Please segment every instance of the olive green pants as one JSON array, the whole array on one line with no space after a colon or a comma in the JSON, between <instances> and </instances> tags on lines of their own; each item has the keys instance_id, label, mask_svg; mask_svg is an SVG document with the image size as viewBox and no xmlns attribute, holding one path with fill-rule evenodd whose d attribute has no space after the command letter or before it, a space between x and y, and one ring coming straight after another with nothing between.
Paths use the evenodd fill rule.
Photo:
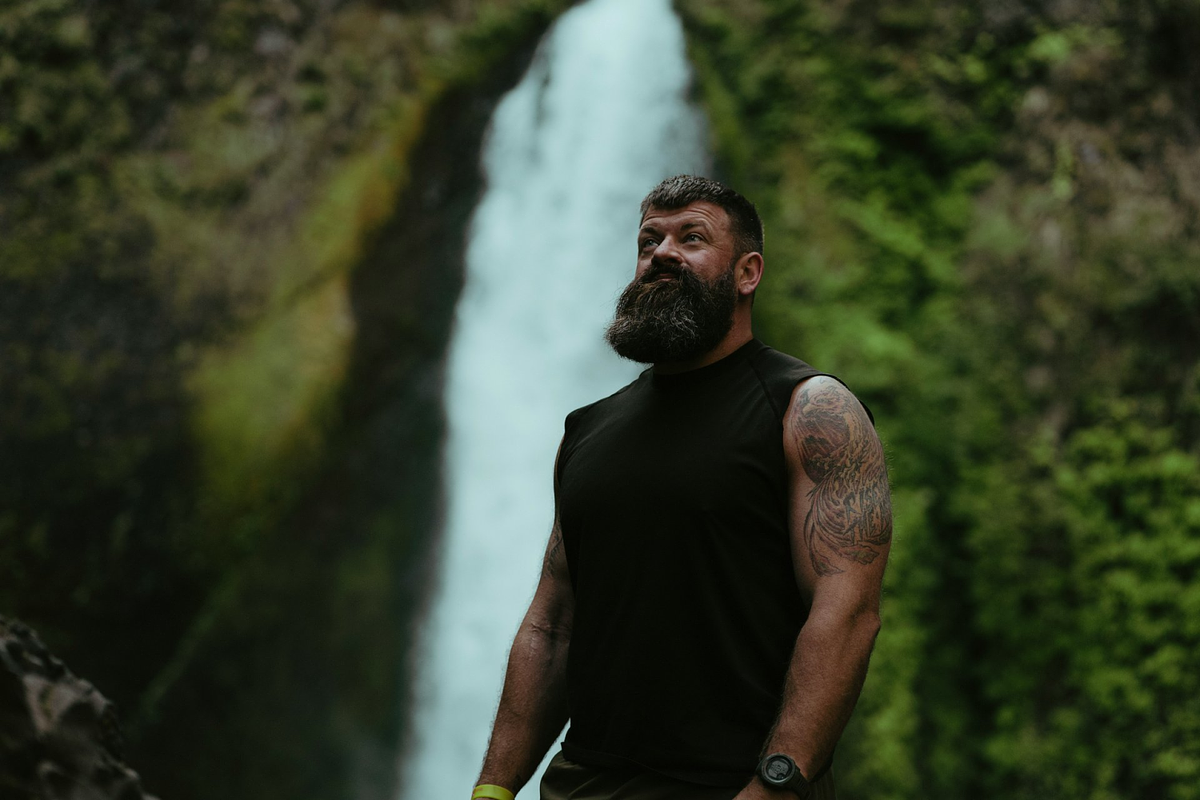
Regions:
<instances>
[{"instance_id":1,"label":"olive green pants","mask_svg":"<svg viewBox=\"0 0 1200 800\"><path fill-rule=\"evenodd\" d=\"M547 768L541 783L541 800L730 800L738 794L741 788L702 786L673 779L651 772L633 772L593 768L567 760L561 752L554 756ZM833 773L830 768L812 786L811 800L836 800Z\"/></svg>"}]
</instances>

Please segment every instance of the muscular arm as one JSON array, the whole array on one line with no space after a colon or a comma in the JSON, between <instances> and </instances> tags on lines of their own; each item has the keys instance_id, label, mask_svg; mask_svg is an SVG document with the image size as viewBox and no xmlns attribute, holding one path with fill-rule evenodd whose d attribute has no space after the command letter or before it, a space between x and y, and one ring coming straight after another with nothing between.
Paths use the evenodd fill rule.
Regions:
<instances>
[{"instance_id":1,"label":"muscular arm","mask_svg":"<svg viewBox=\"0 0 1200 800\"><path fill-rule=\"evenodd\" d=\"M763 751L790 755L809 778L828 761L858 698L879 624L879 606L882 578L891 540L890 496L882 447L862 406L844 386L829 377L815 377L799 385L793 394L784 425L784 442L789 467L792 546L797 581L812 605L797 641L788 671L780 715ZM770 790L755 778L737 800L793 796Z\"/></svg>"},{"instance_id":2,"label":"muscular arm","mask_svg":"<svg viewBox=\"0 0 1200 800\"><path fill-rule=\"evenodd\" d=\"M478 784L499 784L515 793L530 779L544 755L567 721L566 664L573 616L574 602L563 546L562 533L557 514L544 557L542 574L535 595L515 637L509 656L503 690Z\"/></svg>"}]
</instances>

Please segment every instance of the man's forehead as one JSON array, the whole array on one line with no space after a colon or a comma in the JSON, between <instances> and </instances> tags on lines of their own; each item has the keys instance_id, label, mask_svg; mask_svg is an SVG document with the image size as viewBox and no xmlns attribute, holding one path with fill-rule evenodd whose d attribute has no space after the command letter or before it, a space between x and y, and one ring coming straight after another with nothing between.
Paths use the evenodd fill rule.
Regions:
<instances>
[{"instance_id":1,"label":"man's forehead","mask_svg":"<svg viewBox=\"0 0 1200 800\"><path fill-rule=\"evenodd\" d=\"M729 218L727 212L716 204L706 201L696 201L686 206L675 209L649 208L641 222L641 227L666 228L700 223L720 230L729 227Z\"/></svg>"}]
</instances>

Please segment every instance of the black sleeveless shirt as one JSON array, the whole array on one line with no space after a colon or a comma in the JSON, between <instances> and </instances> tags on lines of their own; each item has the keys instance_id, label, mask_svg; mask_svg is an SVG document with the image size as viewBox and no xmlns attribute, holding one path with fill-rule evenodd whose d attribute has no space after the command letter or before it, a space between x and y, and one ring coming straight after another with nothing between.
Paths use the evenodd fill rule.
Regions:
<instances>
[{"instance_id":1,"label":"black sleeveless shirt","mask_svg":"<svg viewBox=\"0 0 1200 800\"><path fill-rule=\"evenodd\" d=\"M821 372L754 339L718 362L678 375L658 375L651 368L616 394L568 414L556 478L558 511L575 598L575 616L568 658L570 725L563 752L572 761L599 766L639 766L685 780L717 786L745 784L753 772L780 705L785 673L808 608L795 580L790 548L787 477L781 425L795 384Z\"/></svg>"}]
</instances>

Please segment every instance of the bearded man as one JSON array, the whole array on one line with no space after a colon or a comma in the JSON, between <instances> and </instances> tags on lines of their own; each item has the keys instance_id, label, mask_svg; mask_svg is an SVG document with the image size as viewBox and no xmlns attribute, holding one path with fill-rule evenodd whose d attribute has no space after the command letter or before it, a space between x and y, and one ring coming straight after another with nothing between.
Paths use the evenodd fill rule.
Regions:
<instances>
[{"instance_id":1,"label":"bearded man","mask_svg":"<svg viewBox=\"0 0 1200 800\"><path fill-rule=\"evenodd\" d=\"M831 756L861 689L879 622L881 582L891 540L891 512L884 456L869 413L838 380L755 340L751 327L752 300L763 273L762 225L752 203L715 180L679 175L660 184L643 200L636 275L621 296L606 338L619 355L651 366L625 389L568 415L555 467L555 519L537 592L515 638L485 762L473 797L509 800L527 781L569 718L570 729L540 784L542 800L763 800L767 798L834 798Z\"/></svg>"}]
</instances>

